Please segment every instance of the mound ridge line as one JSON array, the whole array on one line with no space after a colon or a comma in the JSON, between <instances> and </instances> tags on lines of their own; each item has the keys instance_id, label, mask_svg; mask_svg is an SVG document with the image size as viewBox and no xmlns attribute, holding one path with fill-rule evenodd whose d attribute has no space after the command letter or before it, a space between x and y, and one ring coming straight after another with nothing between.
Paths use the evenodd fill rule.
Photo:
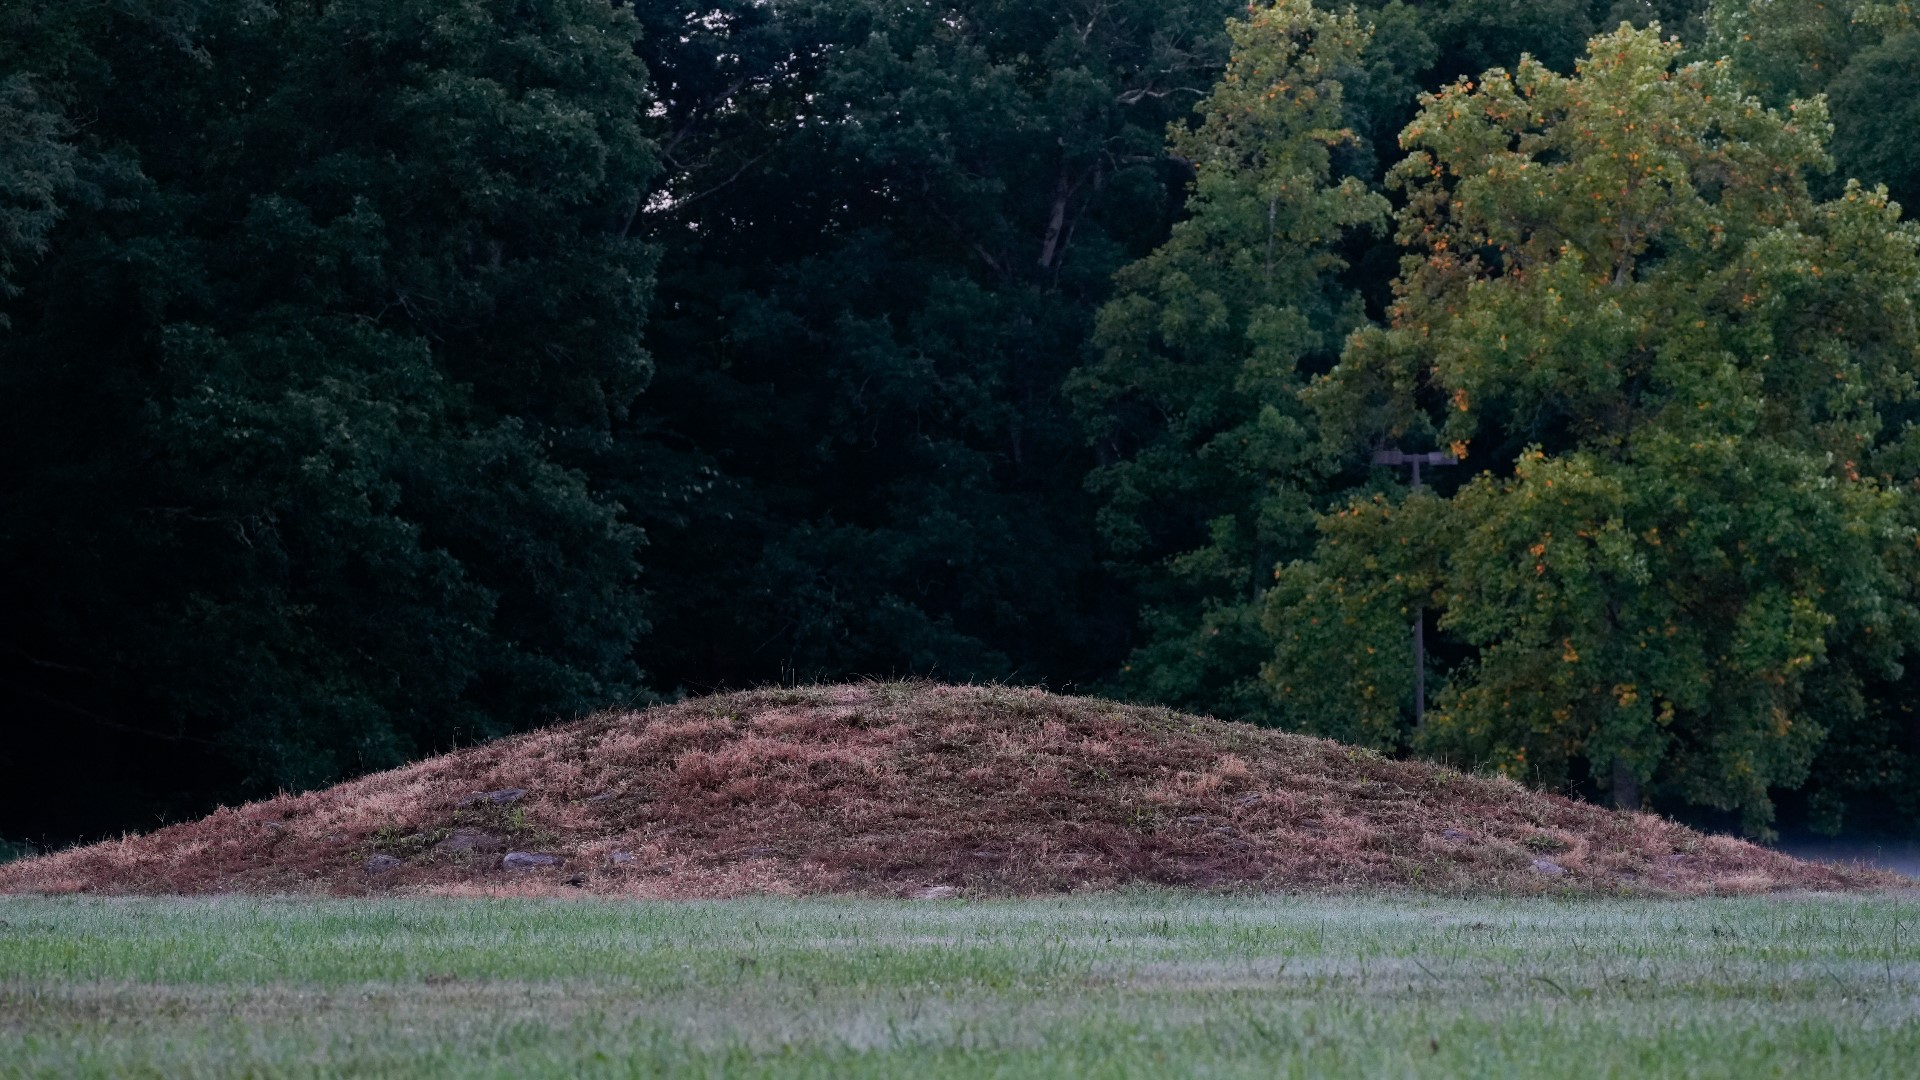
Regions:
<instances>
[{"instance_id":1,"label":"mound ridge line","mask_svg":"<svg viewBox=\"0 0 1920 1080\"><path fill-rule=\"evenodd\" d=\"M1395 761L1333 742L1151 708L1024 689L910 682L771 689L707 697L637 712L610 712L477 746L321 790L222 809L201 820L0 866L0 892L139 894L261 893L616 896L667 898L818 894L1007 896L1142 885L1330 891L1404 889L1447 893L1696 895L1898 887L1906 882L1888 872L1802 861L1738 839L1703 834L1651 814L1625 813L1421 762Z\"/></svg>"}]
</instances>

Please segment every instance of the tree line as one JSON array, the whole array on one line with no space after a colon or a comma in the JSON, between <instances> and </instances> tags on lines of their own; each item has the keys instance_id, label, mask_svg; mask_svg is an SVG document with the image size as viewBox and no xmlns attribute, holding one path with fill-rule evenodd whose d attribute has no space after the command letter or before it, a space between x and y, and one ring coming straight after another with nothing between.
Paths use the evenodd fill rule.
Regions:
<instances>
[{"instance_id":1,"label":"tree line","mask_svg":"<svg viewBox=\"0 0 1920 1080\"><path fill-rule=\"evenodd\" d=\"M1344 6L1215 0L718 0L699 9L604 0L132 0L107 6L21 0L0 13L0 681L8 727L0 834L55 840L134 826L280 788L301 789L592 709L758 682L898 675L1047 682L1438 757L1625 804L1724 818L1750 832L1915 821L1920 733L1907 657L1920 642L1914 417L1920 236L1898 209L1920 197L1920 29L1908 4L1457 0ZM1385 447L1455 455L1420 493L1370 459ZM1408 636L1426 622L1434 708L1414 726Z\"/></svg>"}]
</instances>

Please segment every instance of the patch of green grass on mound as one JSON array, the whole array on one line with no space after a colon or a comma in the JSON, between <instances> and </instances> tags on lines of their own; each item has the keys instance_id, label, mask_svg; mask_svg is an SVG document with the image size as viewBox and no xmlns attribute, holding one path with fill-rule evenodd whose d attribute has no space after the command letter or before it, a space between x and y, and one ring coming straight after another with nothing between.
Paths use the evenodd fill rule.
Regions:
<instances>
[{"instance_id":1,"label":"patch of green grass on mound","mask_svg":"<svg viewBox=\"0 0 1920 1080\"><path fill-rule=\"evenodd\" d=\"M1900 895L1640 901L1204 896L1152 892L986 903L763 899L693 902L0 898L0 1076L872 1076L921 1078L951 1076L1907 1076L1920 1056L1920 899Z\"/></svg>"}]
</instances>

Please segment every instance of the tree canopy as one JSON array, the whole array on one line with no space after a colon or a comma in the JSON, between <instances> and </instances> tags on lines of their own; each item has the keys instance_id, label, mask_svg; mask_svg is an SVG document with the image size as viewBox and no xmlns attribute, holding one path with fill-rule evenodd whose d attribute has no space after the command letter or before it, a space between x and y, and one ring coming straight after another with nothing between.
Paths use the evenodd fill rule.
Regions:
<instances>
[{"instance_id":1,"label":"tree canopy","mask_svg":"<svg viewBox=\"0 0 1920 1080\"><path fill-rule=\"evenodd\" d=\"M21 763L120 745L138 766L156 742L194 765L131 778L163 805L233 792L312 785L502 731L643 691L632 644L643 627L639 534L624 503L652 493L598 472L611 432L651 373L642 338L655 253L630 227L658 165L635 106L647 91L632 17L593 0L516 3L366 0L307 6L185 1L138 6L11 5L8 20L9 175L9 283L0 371L0 451L9 463L0 528L1 643Z\"/></svg>"},{"instance_id":2,"label":"tree canopy","mask_svg":"<svg viewBox=\"0 0 1920 1080\"><path fill-rule=\"evenodd\" d=\"M12 751L0 772L0 838L90 835L281 788L300 789L604 705L763 682L896 675L1047 682L1347 738L1747 827L1916 820L1915 529L1915 233L1899 206L1920 197L1913 114L1920 34L1910 4L1674 0L1258 0L719 0L698 10L620 0L132 0L106 5L21 0L0 7L0 685ZM1368 462L1383 447L1462 456L1419 494ZM1407 635L1426 627L1436 710L1414 730ZM85 762L101 782L76 788L55 763Z\"/></svg>"},{"instance_id":3,"label":"tree canopy","mask_svg":"<svg viewBox=\"0 0 1920 1080\"><path fill-rule=\"evenodd\" d=\"M1119 272L1116 296L1101 309L1090 340L1100 359L1077 372L1070 384L1090 433L1108 460L1091 473L1089 485L1105 500L1098 519L1109 547L1129 563L1149 602L1152 642L1123 667L1121 685L1145 697L1185 705L1253 709L1264 645L1258 607L1276 562L1303 554L1321 478L1317 439L1298 395L1307 374L1330 363L1341 339L1365 320L1357 293L1339 277L1346 264L1337 251L1348 232L1378 232L1388 204L1357 175L1334 176L1335 158L1359 144L1339 77L1360 66L1371 36L1355 14L1328 15L1301 1L1255 10L1229 29L1233 52L1222 80L1199 106L1200 126L1174 128L1169 147L1195 170L1187 214L1163 246Z\"/></svg>"},{"instance_id":4,"label":"tree canopy","mask_svg":"<svg viewBox=\"0 0 1920 1080\"><path fill-rule=\"evenodd\" d=\"M1887 423L1911 397L1920 351L1915 322L1916 233L1879 192L1852 185L1828 203L1809 196L1806 173L1825 164L1826 111L1818 99L1773 111L1742 92L1728 61L1672 65L1679 47L1646 30L1599 36L1573 78L1528 61L1434 93L1403 137L1412 151L1390 177L1407 194L1398 237L1407 248L1388 325L1355 335L1339 365L1311 390L1329 438L1352 445L1415 441L1448 448L1480 471L1448 499L1401 514L1388 501L1356 504L1328 523L1325 560L1292 571L1305 578L1269 619L1284 638L1274 672L1284 695L1311 676L1314 653L1359 642L1293 625L1305 619L1379 629L1350 609L1391 599L1440 611L1438 626L1468 648L1421 744L1560 784L1580 765L1631 805L1648 782L1690 801L1739 810L1756 831L1771 818L1769 791L1801 783L1837 706L1803 704L1811 684L1828 695L1890 665L1912 637L1913 515L1906 426ZM1409 551L1390 592L1368 561L1381 545ZM1382 737L1359 696L1348 729Z\"/></svg>"}]
</instances>

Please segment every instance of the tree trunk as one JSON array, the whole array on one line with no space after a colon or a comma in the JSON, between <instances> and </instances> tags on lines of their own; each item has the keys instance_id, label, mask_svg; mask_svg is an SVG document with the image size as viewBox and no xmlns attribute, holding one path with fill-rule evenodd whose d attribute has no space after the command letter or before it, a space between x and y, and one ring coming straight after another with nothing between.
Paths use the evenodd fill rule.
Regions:
<instances>
[{"instance_id":1,"label":"tree trunk","mask_svg":"<svg viewBox=\"0 0 1920 1080\"><path fill-rule=\"evenodd\" d=\"M1630 766L1622 759L1615 758L1612 768L1612 794L1616 808L1627 811L1638 811L1641 806L1641 793L1639 779Z\"/></svg>"},{"instance_id":2,"label":"tree trunk","mask_svg":"<svg viewBox=\"0 0 1920 1080\"><path fill-rule=\"evenodd\" d=\"M1064 226L1072 189L1069 185L1066 168L1063 164L1057 180L1054 199L1038 262L1040 269L1051 269Z\"/></svg>"}]
</instances>

